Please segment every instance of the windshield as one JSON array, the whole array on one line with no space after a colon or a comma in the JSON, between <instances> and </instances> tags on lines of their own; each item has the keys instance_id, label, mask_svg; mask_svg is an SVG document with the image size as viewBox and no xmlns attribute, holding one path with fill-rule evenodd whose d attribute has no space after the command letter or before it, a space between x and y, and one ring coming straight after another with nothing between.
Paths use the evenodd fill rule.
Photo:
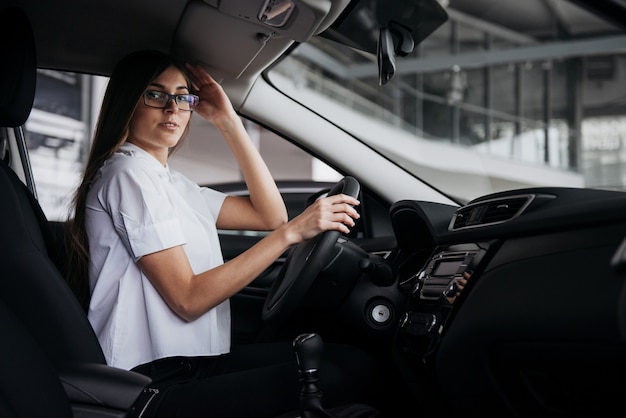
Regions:
<instances>
[{"instance_id":1,"label":"windshield","mask_svg":"<svg viewBox=\"0 0 626 418\"><path fill-rule=\"evenodd\" d=\"M269 79L282 91L357 137L423 180L450 195L467 201L484 194L515 188L542 186L555 186L624 189L626 182L626 154L621 143L626 136L624 109L626 103L625 56L626 37L616 26L565 0L451 1L441 2L449 18L405 57L397 57L397 68L392 79L381 86L375 54L351 48L323 37L315 37L311 42L300 45L269 72Z\"/></svg>"}]
</instances>

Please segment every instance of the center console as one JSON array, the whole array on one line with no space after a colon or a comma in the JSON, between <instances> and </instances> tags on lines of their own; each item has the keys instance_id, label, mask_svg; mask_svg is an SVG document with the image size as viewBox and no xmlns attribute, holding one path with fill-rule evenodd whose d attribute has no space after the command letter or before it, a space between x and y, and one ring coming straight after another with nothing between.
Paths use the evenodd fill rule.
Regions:
<instances>
[{"instance_id":1,"label":"center console","mask_svg":"<svg viewBox=\"0 0 626 418\"><path fill-rule=\"evenodd\" d=\"M464 277L469 278L466 287L471 285L472 276L479 266L482 259L488 249L489 243L467 243L437 247L422 268L412 276L411 303L400 323L400 341L407 345L406 349L421 358L426 355L438 338L442 331L455 303L458 303L455 296L460 289L458 285L458 280Z\"/></svg>"}]
</instances>

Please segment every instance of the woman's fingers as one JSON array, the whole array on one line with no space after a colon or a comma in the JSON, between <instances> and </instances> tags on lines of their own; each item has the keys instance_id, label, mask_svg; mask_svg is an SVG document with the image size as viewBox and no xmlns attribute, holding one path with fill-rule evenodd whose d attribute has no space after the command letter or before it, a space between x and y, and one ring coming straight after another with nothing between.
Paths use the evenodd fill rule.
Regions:
<instances>
[{"instance_id":1,"label":"woman's fingers","mask_svg":"<svg viewBox=\"0 0 626 418\"><path fill-rule=\"evenodd\" d=\"M210 83L215 83L215 81L210 75L202 66L198 64L194 65L187 63L185 66L189 72L189 74L195 89L199 91L204 86L212 84Z\"/></svg>"},{"instance_id":2,"label":"woman's fingers","mask_svg":"<svg viewBox=\"0 0 626 418\"><path fill-rule=\"evenodd\" d=\"M339 195L335 195L325 198L328 204L330 204L331 210L335 213L344 213L350 216L351 218L358 219L360 216L354 207L359 205L359 201L351 196L340 194Z\"/></svg>"},{"instance_id":3,"label":"woman's fingers","mask_svg":"<svg viewBox=\"0 0 626 418\"><path fill-rule=\"evenodd\" d=\"M333 203L341 203L343 202L352 205L359 205L360 203L357 199L351 196L343 194L338 194L330 196L323 198Z\"/></svg>"},{"instance_id":4,"label":"woman's fingers","mask_svg":"<svg viewBox=\"0 0 626 418\"><path fill-rule=\"evenodd\" d=\"M361 217L354 207L359 204L358 200L346 195L333 195L333 196L321 198L316 201L290 223L293 231L297 231L299 237L298 242L309 239L322 232L332 230L336 230L346 234L350 233L350 227L355 226L355 220Z\"/></svg>"},{"instance_id":5,"label":"woman's fingers","mask_svg":"<svg viewBox=\"0 0 626 418\"><path fill-rule=\"evenodd\" d=\"M192 86L195 91L199 91L200 90L199 85L200 87L198 70L196 69L197 65L193 66L187 63L185 66L187 70L192 83Z\"/></svg>"},{"instance_id":6,"label":"woman's fingers","mask_svg":"<svg viewBox=\"0 0 626 418\"><path fill-rule=\"evenodd\" d=\"M336 229L348 233L350 227L355 226L355 220L361 217L354 207L359 204L358 200L352 197L342 194L335 195L318 200L316 203L319 207L319 216L323 230ZM324 226L324 221L330 222Z\"/></svg>"}]
</instances>

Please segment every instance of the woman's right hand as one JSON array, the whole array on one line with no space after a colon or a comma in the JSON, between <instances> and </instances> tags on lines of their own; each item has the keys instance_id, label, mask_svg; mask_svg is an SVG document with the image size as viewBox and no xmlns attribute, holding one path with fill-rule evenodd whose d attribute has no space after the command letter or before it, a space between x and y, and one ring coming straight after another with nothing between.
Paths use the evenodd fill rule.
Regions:
<instances>
[{"instance_id":1,"label":"woman's right hand","mask_svg":"<svg viewBox=\"0 0 626 418\"><path fill-rule=\"evenodd\" d=\"M138 263L144 273L173 311L186 321L192 321L243 289L264 271L290 246L314 237L322 231L337 230L343 233L349 233L349 228L354 226L359 215L353 207L359 204L358 200L346 195L340 194L319 199L299 215L270 234L249 249L228 262L198 274L193 271L182 245L170 248L143 256Z\"/></svg>"},{"instance_id":2,"label":"woman's right hand","mask_svg":"<svg viewBox=\"0 0 626 418\"><path fill-rule=\"evenodd\" d=\"M350 196L342 194L338 194L332 196L321 198L308 207L299 215L280 228L285 228L288 240L292 244L297 244L312 238L320 233L325 231L336 230L347 235L350 231L350 227L354 227L356 221L360 216L354 207L360 204L358 200Z\"/></svg>"}]
</instances>

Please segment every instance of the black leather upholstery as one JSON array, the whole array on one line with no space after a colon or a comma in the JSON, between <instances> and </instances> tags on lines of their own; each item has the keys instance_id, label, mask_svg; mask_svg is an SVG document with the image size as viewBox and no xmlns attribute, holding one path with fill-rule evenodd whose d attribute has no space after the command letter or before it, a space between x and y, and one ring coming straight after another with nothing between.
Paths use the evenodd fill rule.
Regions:
<instances>
[{"instance_id":1,"label":"black leather upholstery","mask_svg":"<svg viewBox=\"0 0 626 418\"><path fill-rule=\"evenodd\" d=\"M92 362L105 364L105 360L97 339L80 305L49 255L46 242L51 243L50 233L40 208L24 185L4 162L0 161L0 221L2 232L0 236L0 298L18 316L57 367L69 362Z\"/></svg>"},{"instance_id":2,"label":"black leather upholstery","mask_svg":"<svg viewBox=\"0 0 626 418\"><path fill-rule=\"evenodd\" d=\"M52 417L63 418L72 416L70 404L64 393L60 380L43 352L25 329L20 321L4 304L0 302L0 334L4 336L4 342L0 346L0 368L1 372L0 385L0 416L6 418L21 417L25 418ZM6 339L10 335L10 342Z\"/></svg>"}]
</instances>

